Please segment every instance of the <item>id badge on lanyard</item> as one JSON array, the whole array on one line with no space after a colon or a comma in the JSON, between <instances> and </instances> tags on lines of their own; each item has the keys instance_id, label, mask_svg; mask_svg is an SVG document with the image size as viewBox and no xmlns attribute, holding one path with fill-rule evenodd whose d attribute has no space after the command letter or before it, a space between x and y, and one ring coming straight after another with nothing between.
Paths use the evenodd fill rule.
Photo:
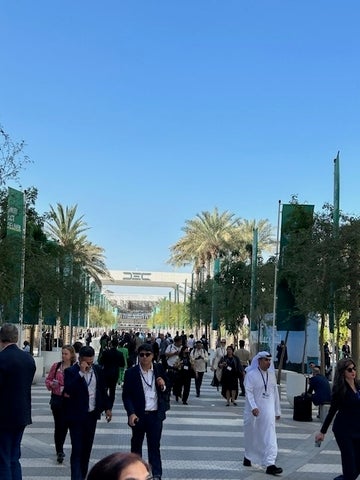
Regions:
<instances>
[{"instance_id":1,"label":"id badge on lanyard","mask_svg":"<svg viewBox=\"0 0 360 480\"><path fill-rule=\"evenodd\" d=\"M269 393L267 392L268 380L268 372L266 372L266 382L264 376L262 372L259 367L259 371L261 375L263 381L264 387L264 392L262 394L262 398L265 399L269 399L270 397Z\"/></svg>"}]
</instances>

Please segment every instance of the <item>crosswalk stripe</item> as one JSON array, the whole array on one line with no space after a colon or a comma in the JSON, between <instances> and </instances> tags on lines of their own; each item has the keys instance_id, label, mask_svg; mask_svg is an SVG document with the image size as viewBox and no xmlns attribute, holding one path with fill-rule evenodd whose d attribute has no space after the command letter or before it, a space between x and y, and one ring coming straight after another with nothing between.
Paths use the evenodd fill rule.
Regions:
<instances>
[{"instance_id":1,"label":"crosswalk stripe","mask_svg":"<svg viewBox=\"0 0 360 480\"><path fill-rule=\"evenodd\" d=\"M239 398L237 406L225 407L225 402L220 393L210 386L210 373L208 373L199 398L192 393L186 406L172 398L171 407L164 425L161 447L164 473L163 480L239 480L239 478L250 480L264 479L264 469L255 466L250 469L242 466L242 459L244 454L243 415L244 398ZM56 463L53 433L53 419L49 404L49 394L44 385L38 384L32 388L32 402L33 424L26 428L22 444L22 456L23 480L65 480L70 478L69 460L71 451L70 439L68 435L64 449L66 454L64 464L60 465ZM282 417L277 424L280 464L284 469L284 475L291 465L295 465L296 478L306 480L316 475L318 480L327 480L326 473L337 474L341 473L339 453L333 446L317 450L319 463L312 461L307 462L307 456L313 449L314 438L313 434L320 424L306 425L292 420L293 411L286 399L281 399ZM91 466L104 456L116 451L130 451L131 430L127 425L127 418L121 402L121 389L118 387L113 413L113 419L108 425L103 417L98 423L91 459ZM147 459L146 440L144 446L144 458Z\"/></svg>"}]
</instances>

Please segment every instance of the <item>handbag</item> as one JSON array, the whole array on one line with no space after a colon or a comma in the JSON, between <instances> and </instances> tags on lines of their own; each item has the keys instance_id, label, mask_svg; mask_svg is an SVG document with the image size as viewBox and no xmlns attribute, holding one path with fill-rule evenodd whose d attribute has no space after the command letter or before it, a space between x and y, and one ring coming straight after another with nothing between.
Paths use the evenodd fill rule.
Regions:
<instances>
[{"instance_id":1,"label":"handbag","mask_svg":"<svg viewBox=\"0 0 360 480\"><path fill-rule=\"evenodd\" d=\"M164 392L159 389L157 390L158 396L158 400L163 404L165 412L169 410L170 410L170 404L171 388L167 387ZM161 370L159 371L157 364L154 364L154 370L156 378L160 373L160 375L162 374Z\"/></svg>"},{"instance_id":2,"label":"handbag","mask_svg":"<svg viewBox=\"0 0 360 480\"><path fill-rule=\"evenodd\" d=\"M63 396L61 395L57 395L52 393L51 395L50 402L49 402L51 407L58 408L62 408L63 404Z\"/></svg>"},{"instance_id":3,"label":"handbag","mask_svg":"<svg viewBox=\"0 0 360 480\"><path fill-rule=\"evenodd\" d=\"M165 391L161 391L160 394L162 400L164 405L164 408L165 412L169 410L170 410L170 397L171 393L169 388L168 387Z\"/></svg>"}]
</instances>

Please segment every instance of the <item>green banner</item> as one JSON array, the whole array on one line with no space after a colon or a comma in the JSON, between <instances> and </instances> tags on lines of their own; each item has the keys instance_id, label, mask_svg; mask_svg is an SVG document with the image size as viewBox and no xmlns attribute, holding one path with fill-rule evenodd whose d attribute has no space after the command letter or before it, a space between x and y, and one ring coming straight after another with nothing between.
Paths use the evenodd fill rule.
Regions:
<instances>
[{"instance_id":1,"label":"green banner","mask_svg":"<svg viewBox=\"0 0 360 480\"><path fill-rule=\"evenodd\" d=\"M313 218L314 205L284 204L282 208L280 246L279 265L279 275L281 279L281 267L286 257L286 247L291 236L300 230L311 229ZM305 329L306 321L305 315L299 313L296 308L296 300L288 284L286 278L282 278L277 287L276 323L278 331L302 331Z\"/></svg>"},{"instance_id":2,"label":"green banner","mask_svg":"<svg viewBox=\"0 0 360 480\"><path fill-rule=\"evenodd\" d=\"M8 199L7 222L7 235L13 235L11 234L17 235L21 238L23 233L24 223L24 196L23 192L14 189L9 187L8 190Z\"/></svg>"},{"instance_id":3,"label":"green banner","mask_svg":"<svg viewBox=\"0 0 360 480\"><path fill-rule=\"evenodd\" d=\"M24 211L24 193L9 187L8 192L7 221L7 236L12 239L12 246L11 255L13 267L12 284L12 289L13 295L11 299L4 307L4 316L8 322L18 323L20 318L20 299L22 278L21 280L22 270L21 266L23 255L23 247Z\"/></svg>"}]
</instances>

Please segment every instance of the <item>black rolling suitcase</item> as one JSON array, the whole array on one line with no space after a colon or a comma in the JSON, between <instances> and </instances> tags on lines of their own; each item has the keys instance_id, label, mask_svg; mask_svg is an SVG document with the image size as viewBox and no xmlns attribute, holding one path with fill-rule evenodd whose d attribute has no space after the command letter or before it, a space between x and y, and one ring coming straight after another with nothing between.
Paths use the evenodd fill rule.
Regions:
<instances>
[{"instance_id":1,"label":"black rolling suitcase","mask_svg":"<svg viewBox=\"0 0 360 480\"><path fill-rule=\"evenodd\" d=\"M305 388L305 395L294 396L294 401L293 420L297 421L301 421L305 422L312 421L312 402L311 397L307 396L306 393L308 389L308 377L306 377Z\"/></svg>"}]
</instances>

